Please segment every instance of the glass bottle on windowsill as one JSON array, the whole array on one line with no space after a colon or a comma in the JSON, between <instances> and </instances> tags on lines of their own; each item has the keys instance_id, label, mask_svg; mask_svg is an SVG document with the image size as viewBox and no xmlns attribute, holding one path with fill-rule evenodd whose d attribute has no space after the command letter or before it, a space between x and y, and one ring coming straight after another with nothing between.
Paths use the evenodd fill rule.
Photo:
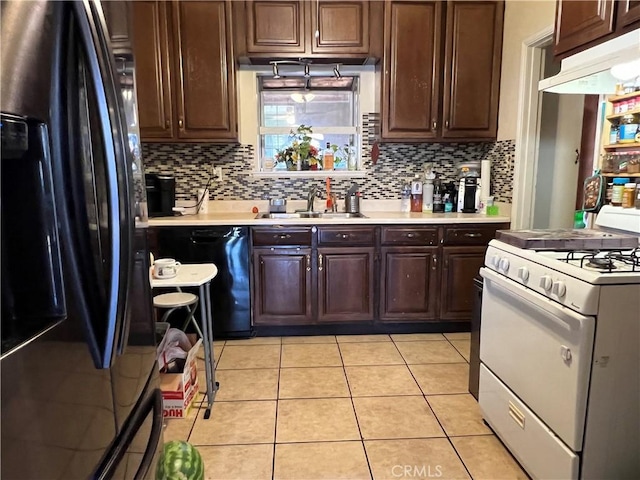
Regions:
<instances>
[{"instance_id":1,"label":"glass bottle on windowsill","mask_svg":"<svg viewBox=\"0 0 640 480\"><path fill-rule=\"evenodd\" d=\"M330 142L326 142L326 147L323 154L323 169L326 170L333 170L334 168L334 157L333 150L332 150Z\"/></svg>"}]
</instances>

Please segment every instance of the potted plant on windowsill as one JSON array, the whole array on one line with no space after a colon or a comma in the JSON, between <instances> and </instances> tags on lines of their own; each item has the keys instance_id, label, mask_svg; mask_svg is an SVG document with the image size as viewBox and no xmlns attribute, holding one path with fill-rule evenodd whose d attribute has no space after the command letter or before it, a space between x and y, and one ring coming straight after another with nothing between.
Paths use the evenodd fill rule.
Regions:
<instances>
[{"instance_id":1,"label":"potted plant on windowsill","mask_svg":"<svg viewBox=\"0 0 640 480\"><path fill-rule=\"evenodd\" d=\"M300 170L317 170L320 162L318 155L318 149L311 142L312 127L301 124L294 133L293 129L290 134L291 141L291 145L278 152L275 157L277 163L281 162L285 162L287 169L291 171Z\"/></svg>"}]
</instances>

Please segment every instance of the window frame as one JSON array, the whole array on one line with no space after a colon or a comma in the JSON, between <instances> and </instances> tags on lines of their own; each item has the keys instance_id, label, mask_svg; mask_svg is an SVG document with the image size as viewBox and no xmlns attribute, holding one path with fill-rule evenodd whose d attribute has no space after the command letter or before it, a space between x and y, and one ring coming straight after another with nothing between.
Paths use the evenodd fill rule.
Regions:
<instances>
[{"instance_id":1,"label":"window frame","mask_svg":"<svg viewBox=\"0 0 640 480\"><path fill-rule=\"evenodd\" d=\"M275 163L273 168L267 169L265 165L264 150L264 135L288 135L297 128L299 124L284 127L267 127L263 125L263 107L262 94L263 90L272 91L279 91L283 93L320 92L334 89L316 88L307 90L292 88L272 89L262 89L260 78L270 76L266 74L262 75L258 74L256 78L257 110L257 139L255 151L255 174L262 176L297 177L324 177L328 176L364 177L366 173L363 169L362 158L362 152L363 142L362 138L360 94L361 83L360 74L349 75L354 77L354 85L352 91L353 126L338 126L326 127L312 126L314 134L327 134L352 135L354 139L352 147L357 156L356 170L343 169L339 170L319 170L289 171L285 169L275 169Z\"/></svg>"}]
</instances>

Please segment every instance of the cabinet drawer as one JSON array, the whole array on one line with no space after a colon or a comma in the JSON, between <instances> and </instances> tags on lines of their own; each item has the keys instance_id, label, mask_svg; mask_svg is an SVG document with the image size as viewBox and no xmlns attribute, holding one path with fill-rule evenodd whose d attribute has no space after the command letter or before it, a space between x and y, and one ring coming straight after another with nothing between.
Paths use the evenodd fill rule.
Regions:
<instances>
[{"instance_id":1,"label":"cabinet drawer","mask_svg":"<svg viewBox=\"0 0 640 480\"><path fill-rule=\"evenodd\" d=\"M319 228L319 245L373 245L375 242L375 227L355 227L346 226L342 227L323 227Z\"/></svg>"},{"instance_id":2,"label":"cabinet drawer","mask_svg":"<svg viewBox=\"0 0 640 480\"><path fill-rule=\"evenodd\" d=\"M286 245L311 245L312 233L310 226L309 228L253 228L253 245L257 246Z\"/></svg>"},{"instance_id":3,"label":"cabinet drawer","mask_svg":"<svg viewBox=\"0 0 640 480\"><path fill-rule=\"evenodd\" d=\"M410 245L433 246L437 245L438 237L438 228L408 227L384 227L382 230L382 244L387 245Z\"/></svg>"},{"instance_id":4,"label":"cabinet drawer","mask_svg":"<svg viewBox=\"0 0 640 480\"><path fill-rule=\"evenodd\" d=\"M497 226L471 226L467 227L459 226L454 227L446 227L444 235L444 245L487 245L489 241L495 237Z\"/></svg>"}]
</instances>

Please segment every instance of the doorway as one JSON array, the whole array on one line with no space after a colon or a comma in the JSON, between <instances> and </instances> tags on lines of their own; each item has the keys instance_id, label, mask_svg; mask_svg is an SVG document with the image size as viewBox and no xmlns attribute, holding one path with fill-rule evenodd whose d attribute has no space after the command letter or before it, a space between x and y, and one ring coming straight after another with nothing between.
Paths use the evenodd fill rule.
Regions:
<instances>
[{"instance_id":1,"label":"doorway","mask_svg":"<svg viewBox=\"0 0 640 480\"><path fill-rule=\"evenodd\" d=\"M522 47L523 59L520 78L520 93L516 142L512 228L517 229L544 228L572 228L578 190L580 166L586 162L592 163L592 154L580 156L583 128L584 95L561 95L537 91L539 80L556 74L560 67L559 62L554 62L552 48L553 28L550 27L524 41Z\"/></svg>"}]
</instances>

